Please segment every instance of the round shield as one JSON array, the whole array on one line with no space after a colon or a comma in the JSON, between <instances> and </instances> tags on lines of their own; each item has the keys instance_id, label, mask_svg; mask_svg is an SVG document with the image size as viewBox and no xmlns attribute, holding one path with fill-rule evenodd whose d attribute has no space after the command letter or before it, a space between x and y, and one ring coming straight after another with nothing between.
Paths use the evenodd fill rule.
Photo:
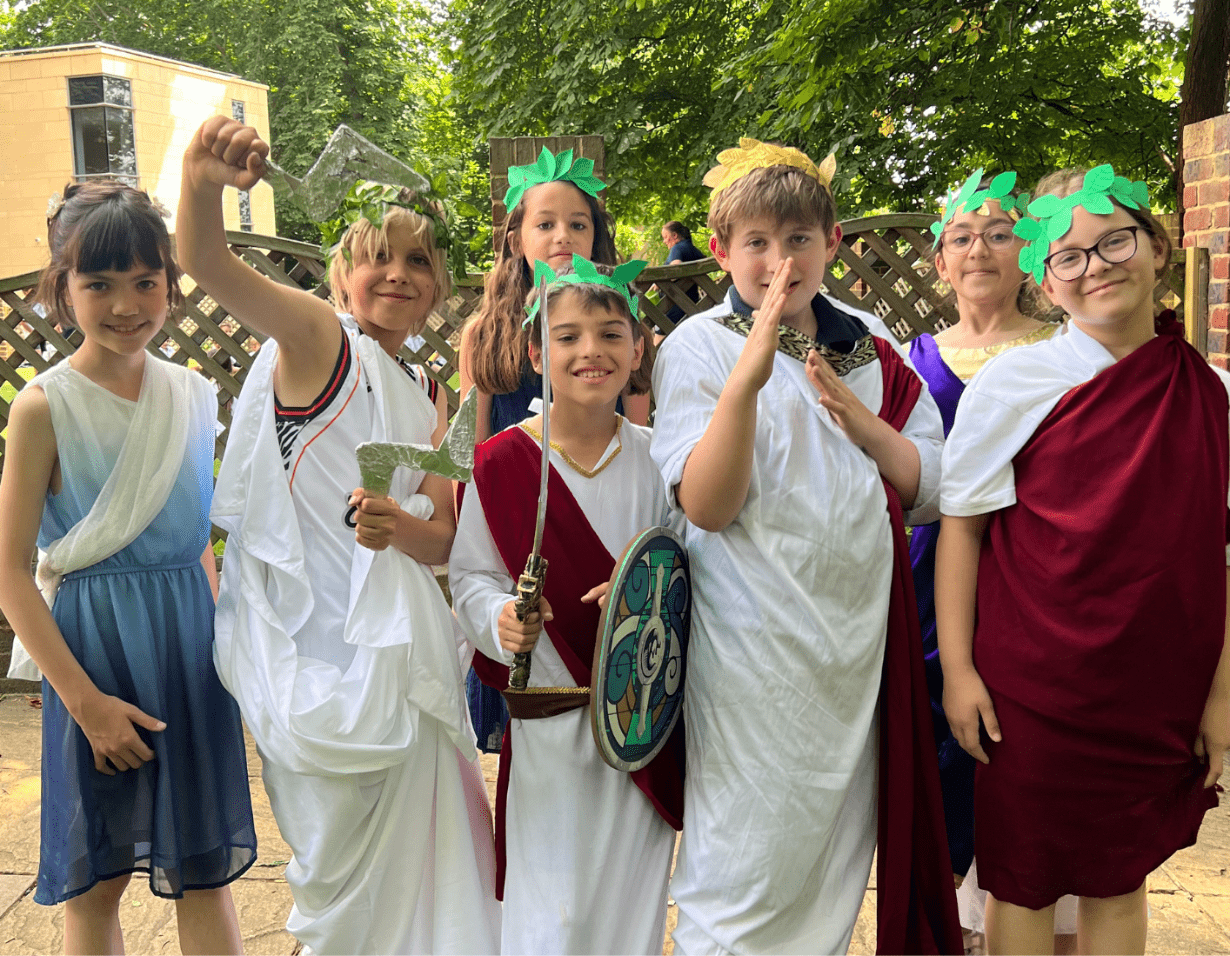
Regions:
<instances>
[{"instance_id":1,"label":"round shield","mask_svg":"<svg viewBox=\"0 0 1230 956\"><path fill-rule=\"evenodd\" d=\"M605 762L620 771L631 772L646 766L664 746L682 711L687 647L690 632L691 584L687 553L679 536L665 527L652 527L636 536L616 563L596 644L591 687L591 708L593 735Z\"/></svg>"}]
</instances>

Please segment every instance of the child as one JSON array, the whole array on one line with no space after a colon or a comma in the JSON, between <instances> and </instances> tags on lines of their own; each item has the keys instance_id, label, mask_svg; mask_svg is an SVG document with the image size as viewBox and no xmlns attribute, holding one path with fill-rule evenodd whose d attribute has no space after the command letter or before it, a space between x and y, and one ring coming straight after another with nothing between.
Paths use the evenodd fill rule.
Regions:
<instances>
[{"instance_id":1,"label":"child","mask_svg":"<svg viewBox=\"0 0 1230 956\"><path fill-rule=\"evenodd\" d=\"M574 255L613 267L619 261L613 240L614 223L595 197L606 185L593 174L593 160L574 157L571 149L556 156L544 146L537 163L509 168L510 187L503 200L508 214L502 228L495 265L487 277L480 312L463 330L459 353L460 389L466 395L471 385L479 388L477 438L478 443L529 416L532 402L542 394L541 378L528 363L528 331L523 328L525 298L530 292L535 260L559 269L570 264ZM489 753L499 750L508 713L498 692L481 684L475 672L467 675L467 692L480 746ZM626 400L631 420L642 425L648 421L648 394L624 397L616 411L623 412Z\"/></svg>"},{"instance_id":2,"label":"child","mask_svg":"<svg viewBox=\"0 0 1230 956\"><path fill-rule=\"evenodd\" d=\"M146 349L179 299L178 274L163 218L145 194L116 183L70 184L61 207L49 220L50 263L43 271L37 297L62 320L76 323L85 339L73 356L33 378L12 405L0 499L0 605L44 676L41 852L35 902L46 905L65 902L64 951L123 953L118 904L132 872L147 871L153 894L175 899L181 949L186 953L242 953L242 941L228 885L251 866L257 855L239 710L219 682L210 656L216 573L208 520L217 404L210 384L198 374L148 355ZM38 567L41 597L29 572L35 540L48 554Z\"/></svg>"},{"instance_id":3,"label":"child","mask_svg":"<svg viewBox=\"0 0 1230 956\"><path fill-rule=\"evenodd\" d=\"M820 170L801 152L745 139L709 173L711 250L734 281L724 304L681 324L663 343L654 381L658 409L652 449L670 497L687 516L686 539L692 562L694 614L687 680L686 828L671 890L680 912L674 936L677 952L844 952L850 940L876 841L877 705L884 696L881 812L879 949L909 953L960 946L918 636L899 507L925 522L934 509L943 430L935 404L882 323L868 313L854 313L819 292L841 237L829 184L832 157ZM910 835L917 843L911 871Z\"/></svg>"},{"instance_id":4,"label":"child","mask_svg":"<svg viewBox=\"0 0 1230 956\"><path fill-rule=\"evenodd\" d=\"M540 621L518 622L510 595L533 541L541 457L541 415L507 429L478 447L472 489L465 498L449 572L457 616L486 659L485 678L507 687L507 665L515 652L534 649L531 687L589 687L600 606L616 558L637 533L666 520L666 497L649 454L649 430L626 421L614 408L626 385L639 395L649 387L649 338L635 316L635 300L627 285L644 264L635 262L614 272L578 257L548 288L552 388L551 427L552 463L543 552L549 563L541 609L547 635L540 637ZM643 770L629 775L605 765L591 734L587 694L577 696L573 709L511 719L501 757L497 814L504 906L502 953L662 953L670 859L682 808L679 751L668 748ZM541 370L541 327L534 321L529 346L534 369Z\"/></svg>"},{"instance_id":5,"label":"child","mask_svg":"<svg viewBox=\"0 0 1230 956\"><path fill-rule=\"evenodd\" d=\"M959 321L932 336L924 333L910 342L910 358L936 400L947 434L966 383L994 355L1052 337L1059 325L1037 319L1035 301L1017 259L1024 242L1011 231L1029 199L1017 191L1015 172L984 176L980 168L947 197L943 218L931 228L935 232L934 261L938 276L951 286ZM942 709L943 684L936 635L933 587L935 552L940 527L938 522L913 529L910 547L944 801L948 844L955 874L960 882L957 897L963 927L968 931L967 948L982 949L985 893L978 888L973 858L973 784L975 761L954 739ZM1069 897L1064 900L1056 916L1057 945L1075 945L1076 900Z\"/></svg>"},{"instance_id":6,"label":"child","mask_svg":"<svg viewBox=\"0 0 1230 956\"><path fill-rule=\"evenodd\" d=\"M1143 953L1146 929L1144 878L1179 848L1193 844L1205 810L1218 803L1213 789L1230 736L1230 655L1225 648L1228 375L1207 365L1181 338L1181 327L1167 314L1154 325L1153 290L1170 257L1168 234L1148 210L1147 190L1102 166L1088 172L1067 170L1044 179L1017 233L1031 242L1021 251L1021 265L1072 319L1062 335L997 357L975 376L960 403L944 459L943 526L937 557L937 609L946 712L958 742L977 759L975 840L980 884L988 890L987 939L990 952L1050 952L1053 904L1063 894L1078 895L1081 951Z\"/></svg>"},{"instance_id":7,"label":"child","mask_svg":"<svg viewBox=\"0 0 1230 956\"><path fill-rule=\"evenodd\" d=\"M360 487L354 449L361 441L429 442L439 418L420 381L393 358L408 335L419 331L449 286L431 218L399 207L387 213L378 229L361 217L345 234L331 274L352 315L340 317L318 297L277 284L244 265L226 247L220 201L224 184L248 190L260 179L268 149L251 128L217 116L200 127L185 155L177 238L185 268L233 317L270 336L244 384L219 477L213 519L229 533L219 607L215 656L222 679L236 696L263 758L263 777L280 830L295 854L286 873L295 898L287 929L315 952L491 952L498 939L489 810L464 709L454 623L428 565L446 562L454 534L451 489L442 477L397 471L391 498L368 497Z\"/></svg>"}]
</instances>

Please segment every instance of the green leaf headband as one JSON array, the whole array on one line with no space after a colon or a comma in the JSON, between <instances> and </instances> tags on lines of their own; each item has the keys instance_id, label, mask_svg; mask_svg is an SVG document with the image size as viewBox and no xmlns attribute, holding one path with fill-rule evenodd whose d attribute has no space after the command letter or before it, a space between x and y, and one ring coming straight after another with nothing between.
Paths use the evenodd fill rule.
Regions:
<instances>
[{"instance_id":1,"label":"green leaf headband","mask_svg":"<svg viewBox=\"0 0 1230 956\"><path fill-rule=\"evenodd\" d=\"M1029 202L1028 192L1016 198L1010 195L1018 177L1015 171L1004 172L994 177L986 189L979 190L978 186L984 176L984 168L977 168L959 189L949 192L945 200L942 218L930 226L934 239L932 249L937 247L944 229L958 212L981 210L987 201L997 201L1005 213L1015 212L1022 216Z\"/></svg>"},{"instance_id":2,"label":"green leaf headband","mask_svg":"<svg viewBox=\"0 0 1230 956\"><path fill-rule=\"evenodd\" d=\"M638 299L629 286L648 264L644 260L634 260L614 268L612 275L606 275L600 272L592 262L574 253L572 261L572 271L557 275L548 264L539 260L535 260L534 283L536 289L545 275L548 286L559 284L589 284L606 286L620 293L626 300L634 321L638 318ZM540 298L536 297L527 310L527 317L523 323L523 328L529 326L539 312Z\"/></svg>"},{"instance_id":3,"label":"green leaf headband","mask_svg":"<svg viewBox=\"0 0 1230 956\"><path fill-rule=\"evenodd\" d=\"M322 236L321 252L329 259L336 254L346 230L361 218L365 218L377 229L381 228L390 207L401 207L425 216L432 222L436 248L445 251L451 274L458 279L466 277L465 243L454 238L450 224L452 217L442 197L444 179L439 175L426 194L412 188L365 180L357 181L346 195L334 219L315 222ZM478 211L468 204L456 203L457 210L460 214L478 216Z\"/></svg>"},{"instance_id":4,"label":"green leaf headband","mask_svg":"<svg viewBox=\"0 0 1230 956\"><path fill-rule=\"evenodd\" d=\"M1034 219L1023 219L1016 223L1013 230L1016 235L1028 242L1019 253L1020 268L1027 273L1032 273L1038 283L1042 282L1050 245L1063 237L1071 228L1073 211L1077 205L1096 215L1111 215L1114 210L1114 201L1128 209L1147 209L1149 205L1148 186L1142 181L1133 182L1115 174L1110 163L1092 168L1085 174L1081 189L1065 197L1049 194L1040 196L1028 204L1028 213Z\"/></svg>"},{"instance_id":5,"label":"green leaf headband","mask_svg":"<svg viewBox=\"0 0 1230 956\"><path fill-rule=\"evenodd\" d=\"M510 213L521 200L527 190L538 184L556 181L567 181L594 198L607 185L593 175L594 164L592 159L579 158L574 161L572 148L555 155L544 145L536 163L510 167L508 171L509 187L503 200L506 211Z\"/></svg>"}]
</instances>

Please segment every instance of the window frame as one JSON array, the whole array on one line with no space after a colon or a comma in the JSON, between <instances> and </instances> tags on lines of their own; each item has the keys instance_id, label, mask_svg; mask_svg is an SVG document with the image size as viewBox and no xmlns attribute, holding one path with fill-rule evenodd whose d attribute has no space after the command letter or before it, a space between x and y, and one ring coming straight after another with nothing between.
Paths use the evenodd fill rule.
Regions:
<instances>
[{"instance_id":1,"label":"window frame","mask_svg":"<svg viewBox=\"0 0 1230 956\"><path fill-rule=\"evenodd\" d=\"M140 179L132 82L131 78L103 73L92 73L66 77L66 82L70 127L70 137L74 182L103 181L119 181L138 188ZM108 143L107 154L108 171L93 173L80 171L78 167L86 165L78 160L83 157L84 149L79 150L79 130L77 114L80 110L101 109L104 135L108 125L108 110L126 114L132 145L132 171L112 171L113 155ZM101 100L89 102L74 102L73 81L99 79L102 91ZM108 80L125 85L128 103L109 102Z\"/></svg>"}]
</instances>

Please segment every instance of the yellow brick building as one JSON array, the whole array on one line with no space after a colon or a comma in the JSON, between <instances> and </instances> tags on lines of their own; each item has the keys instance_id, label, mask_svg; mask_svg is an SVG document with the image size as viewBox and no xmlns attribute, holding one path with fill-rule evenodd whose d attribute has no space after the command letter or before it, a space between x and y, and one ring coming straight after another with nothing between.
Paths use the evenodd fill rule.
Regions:
<instances>
[{"instance_id":1,"label":"yellow brick building","mask_svg":"<svg viewBox=\"0 0 1230 956\"><path fill-rule=\"evenodd\" d=\"M0 256L0 278L41 269L46 260L46 216L48 200L69 182L98 178L119 178L142 188L162 202L174 216L178 201L182 154L193 132L210 116L220 114L241 118L269 140L268 87L235 76L102 43L0 52ZM276 234L273 192L262 182L249 195L226 189L224 204L226 228Z\"/></svg>"}]
</instances>

